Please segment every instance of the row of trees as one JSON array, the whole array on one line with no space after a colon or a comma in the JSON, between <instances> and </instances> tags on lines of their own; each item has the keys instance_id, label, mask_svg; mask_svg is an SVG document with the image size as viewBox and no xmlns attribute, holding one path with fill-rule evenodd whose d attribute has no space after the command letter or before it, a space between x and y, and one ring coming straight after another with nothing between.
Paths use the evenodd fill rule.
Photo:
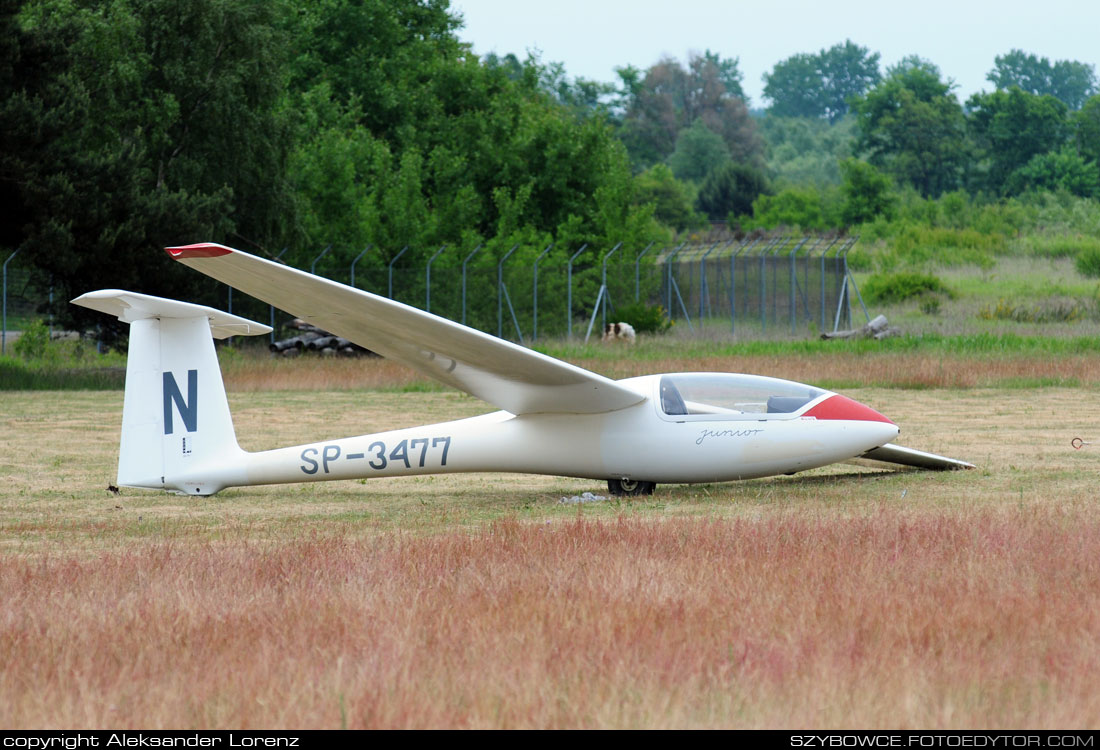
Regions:
<instances>
[{"instance_id":1,"label":"row of trees","mask_svg":"<svg viewBox=\"0 0 1100 750\"><path fill-rule=\"evenodd\" d=\"M366 260L383 265L408 245L407 260L445 244L469 248L485 243L478 260L489 264L516 242L544 246L554 239L561 254L579 246L608 247L619 241L640 246L669 234L653 217L653 207L634 201L634 179L625 149L603 117L579 117L545 87L545 68L529 60L515 72L482 62L455 35L460 22L444 0L322 0L307 4L274 0L0 0L0 192L10 211L0 244L32 261L43 288L53 286L61 320L82 327L101 321L61 302L93 287L124 287L151 293L209 299L213 286L169 261L157 247L209 239L276 256L300 267L330 242L335 255L356 253L372 242L378 249Z\"/></svg>"},{"instance_id":2,"label":"row of trees","mask_svg":"<svg viewBox=\"0 0 1100 750\"><path fill-rule=\"evenodd\" d=\"M841 165L852 156L862 158L903 187L908 186L927 197L958 189L994 197L1015 195L1031 190L1065 190L1079 196L1100 195L1100 98L1093 66L1073 61L1051 61L1016 50L997 57L988 78L996 90L974 94L964 104L955 96L953 83L933 64L914 55L880 73L879 55L848 41L813 54L798 54L779 62L764 78L768 107L751 120L757 131L742 130L737 153L704 119L697 119L678 130L675 149L661 161L694 197L694 208L714 219L751 215L753 200L781 188L802 189L840 184L856 172ZM637 130L631 125L640 115L628 104L622 109L620 129L629 148ZM677 63L663 60L641 79L647 83ZM655 179L664 175L663 167L652 167ZM665 219L685 213L661 213ZM761 141L767 145L762 153L756 149ZM736 59L727 65L736 72ZM760 170L762 155L768 168Z\"/></svg>"},{"instance_id":3,"label":"row of trees","mask_svg":"<svg viewBox=\"0 0 1100 750\"><path fill-rule=\"evenodd\" d=\"M712 220L754 218L754 200L783 189L796 191L848 184L857 167L841 167L852 156L864 160L901 187L909 187L927 197L958 189L995 198L1036 190L1065 190L1082 197L1100 194L1100 104L1094 67L1077 61L1052 61L1016 49L997 57L987 77L995 89L959 102L952 82L931 62L912 55L882 72L879 55L848 40L817 53L799 53L777 63L764 77L766 109L748 112L737 58L727 59L709 51L689 57L686 64L665 58L645 71L621 67L616 85L569 79L558 65L548 88L580 117L603 116L626 147L634 170L641 173L638 188L662 222L681 230ZM519 69L519 60L509 55L510 64Z\"/></svg>"},{"instance_id":4,"label":"row of trees","mask_svg":"<svg viewBox=\"0 0 1100 750\"><path fill-rule=\"evenodd\" d=\"M479 58L457 37L461 21L442 0L192 0L0 0L0 195L14 210L0 226L0 245L31 259L41 284L54 286L62 318L75 325L90 323L60 301L97 286L124 286L152 293L200 296L209 288L155 251L160 246L211 238L304 265L329 243L337 264L346 262L370 243L377 248L363 263L383 266L406 247L410 264L441 247L483 248L474 262L492 264L515 244L539 249L556 242L550 263L581 247L642 246L731 215L748 226L825 184L839 186L845 201L836 221L857 222L887 210L896 185L931 195L960 188L993 196L1050 188L1095 196L1100 180L1100 104L1093 67L1069 61L1050 62L1015 50L997 59L989 77L996 90L960 102L936 66L914 57L880 73L879 55L850 42L780 61L765 78L766 111L749 112L737 60L709 51L642 69L624 67L613 84L570 78L561 64L509 55Z\"/></svg>"}]
</instances>

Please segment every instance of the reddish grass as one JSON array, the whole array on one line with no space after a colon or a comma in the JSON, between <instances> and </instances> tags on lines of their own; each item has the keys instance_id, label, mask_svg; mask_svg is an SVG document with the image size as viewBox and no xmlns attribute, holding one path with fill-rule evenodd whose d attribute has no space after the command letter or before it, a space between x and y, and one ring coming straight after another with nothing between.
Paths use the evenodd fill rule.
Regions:
<instances>
[{"instance_id":1,"label":"reddish grass","mask_svg":"<svg viewBox=\"0 0 1100 750\"><path fill-rule=\"evenodd\" d=\"M868 515L843 518L802 509L757 520L641 520L496 523L477 532L418 537L397 533L364 540L338 534L282 543L143 544L90 559L85 555L6 559L0 573L0 727L15 727L991 727L1065 728L1100 726L1100 516L1033 505L947 514L905 511L883 504Z\"/></svg>"},{"instance_id":2,"label":"reddish grass","mask_svg":"<svg viewBox=\"0 0 1100 750\"><path fill-rule=\"evenodd\" d=\"M575 364L616 379L660 372L707 371L755 373L812 383L841 380L855 384L932 388L993 386L1011 380L1032 380L1074 382L1084 385L1100 385L1100 371L1093 356L1068 356L1046 358L1027 356L990 358L940 357L926 354L888 353L857 356L847 353L803 355L759 355L740 357L699 357L632 360L628 357L618 360L573 360ZM245 358L224 364L226 388L240 392L313 389L322 390L434 387L433 380L386 359L299 358L294 360Z\"/></svg>"}]
</instances>

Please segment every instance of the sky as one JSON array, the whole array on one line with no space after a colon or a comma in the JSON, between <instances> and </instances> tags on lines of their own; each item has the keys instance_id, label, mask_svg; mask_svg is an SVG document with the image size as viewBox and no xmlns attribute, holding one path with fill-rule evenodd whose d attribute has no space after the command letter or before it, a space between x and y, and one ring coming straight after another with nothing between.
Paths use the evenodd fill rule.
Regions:
<instances>
[{"instance_id":1,"label":"sky","mask_svg":"<svg viewBox=\"0 0 1100 750\"><path fill-rule=\"evenodd\" d=\"M613 69L630 64L644 70L666 55L685 61L689 53L710 50L726 58L739 57L744 89L752 107L764 107L762 76L778 62L800 52L816 52L848 39L881 55L882 68L914 53L937 64L946 78L954 79L961 102L977 91L993 89L985 78L996 56L1017 48L1055 61L1069 59L1096 66L1100 59L1100 3L1095 0L928 0L901 3L882 0L625 0L451 0L452 8L462 14L466 24L457 34L479 54L512 52L523 58L529 50L540 50L543 62L563 62L567 75L609 82L618 81Z\"/></svg>"}]
</instances>

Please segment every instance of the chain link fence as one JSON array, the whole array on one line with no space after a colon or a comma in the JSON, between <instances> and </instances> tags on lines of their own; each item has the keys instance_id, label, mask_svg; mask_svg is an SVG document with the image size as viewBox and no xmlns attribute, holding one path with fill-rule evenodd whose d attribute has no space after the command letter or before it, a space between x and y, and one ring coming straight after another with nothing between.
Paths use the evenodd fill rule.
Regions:
<instances>
[{"instance_id":1,"label":"chain link fence","mask_svg":"<svg viewBox=\"0 0 1100 750\"><path fill-rule=\"evenodd\" d=\"M857 238L767 236L711 242L630 248L619 244L605 250L586 246L570 249L518 245L505 249L441 247L417 252L405 247L389 253L375 247L337 252L330 245L314 256L301 269L423 309L498 336L526 344L544 338L588 338L600 335L606 322L618 322L639 305L656 309L689 334L714 335L719 333L748 338L806 334L851 327L851 293L857 293L846 259ZM34 286L31 270L19 265L16 251L4 266L4 334L9 346L12 335L47 308L48 291ZM217 307L279 327L291 317L219 284L211 293Z\"/></svg>"}]
</instances>

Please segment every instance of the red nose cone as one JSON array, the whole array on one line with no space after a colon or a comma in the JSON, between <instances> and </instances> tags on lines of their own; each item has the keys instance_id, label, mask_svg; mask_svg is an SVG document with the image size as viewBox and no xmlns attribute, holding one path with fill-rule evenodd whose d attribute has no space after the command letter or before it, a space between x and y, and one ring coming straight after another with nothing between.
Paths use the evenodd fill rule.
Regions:
<instances>
[{"instance_id":1,"label":"red nose cone","mask_svg":"<svg viewBox=\"0 0 1100 750\"><path fill-rule=\"evenodd\" d=\"M191 245L165 248L166 252L175 259L216 257L229 254L233 252L230 248L214 243L200 243Z\"/></svg>"},{"instance_id":2,"label":"red nose cone","mask_svg":"<svg viewBox=\"0 0 1100 750\"><path fill-rule=\"evenodd\" d=\"M847 420L874 421L894 424L891 420L878 412L860 403L840 395L833 395L815 406L803 414L803 416L811 416L821 420Z\"/></svg>"}]
</instances>

